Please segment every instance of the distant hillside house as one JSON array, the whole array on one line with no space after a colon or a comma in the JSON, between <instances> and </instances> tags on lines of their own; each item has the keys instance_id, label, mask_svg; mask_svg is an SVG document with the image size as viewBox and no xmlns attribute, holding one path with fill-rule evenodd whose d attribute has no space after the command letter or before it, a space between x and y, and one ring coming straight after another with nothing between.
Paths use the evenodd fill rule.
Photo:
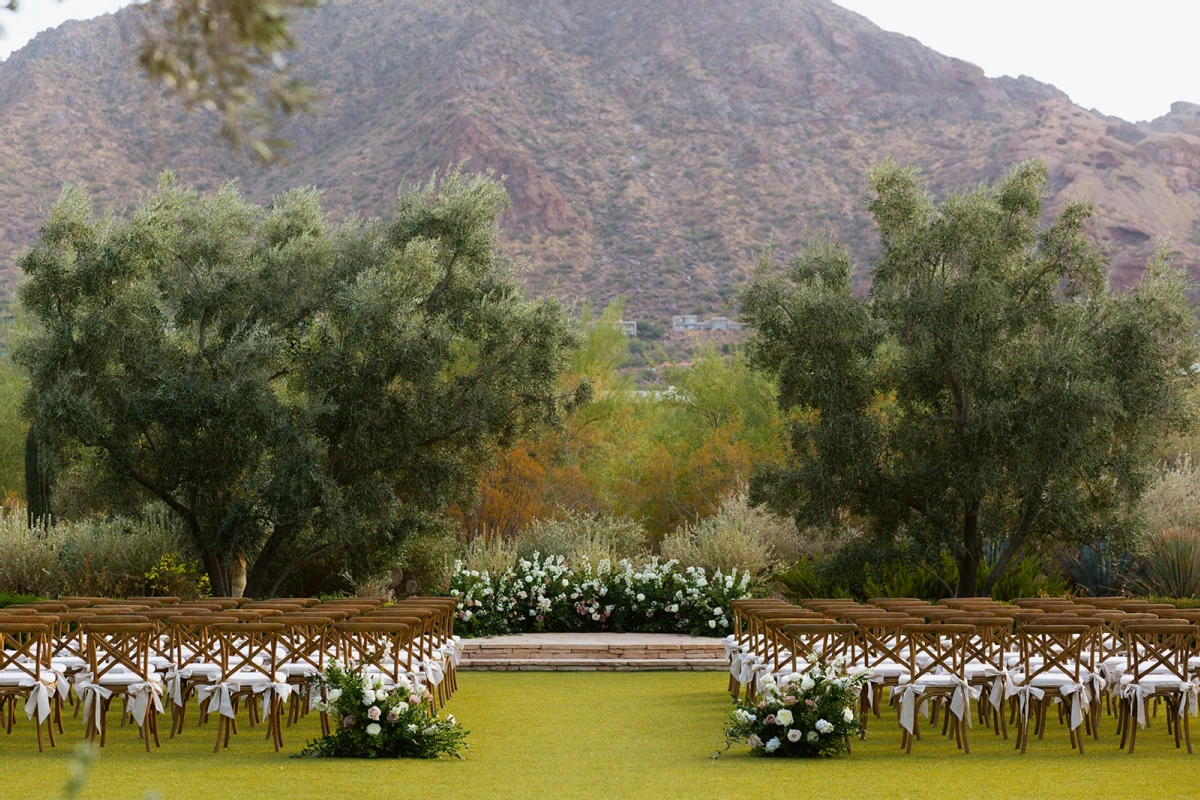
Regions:
<instances>
[{"instance_id":1,"label":"distant hillside house","mask_svg":"<svg viewBox=\"0 0 1200 800\"><path fill-rule=\"evenodd\" d=\"M634 338L638 336L637 321L619 320L615 324L626 336Z\"/></svg>"},{"instance_id":2,"label":"distant hillside house","mask_svg":"<svg viewBox=\"0 0 1200 800\"><path fill-rule=\"evenodd\" d=\"M742 323L731 320L727 317L720 316L701 321L694 315L677 315L672 317L672 328L676 331L740 331L744 327Z\"/></svg>"}]
</instances>

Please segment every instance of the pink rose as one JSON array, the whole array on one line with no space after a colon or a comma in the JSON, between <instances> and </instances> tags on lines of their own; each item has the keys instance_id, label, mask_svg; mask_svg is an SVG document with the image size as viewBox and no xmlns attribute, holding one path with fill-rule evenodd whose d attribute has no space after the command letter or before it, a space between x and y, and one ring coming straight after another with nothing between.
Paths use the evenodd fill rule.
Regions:
<instances>
[{"instance_id":1,"label":"pink rose","mask_svg":"<svg viewBox=\"0 0 1200 800\"><path fill-rule=\"evenodd\" d=\"M343 727L349 728L354 726L356 722L356 717L352 715L346 715L342 721Z\"/></svg>"},{"instance_id":2,"label":"pink rose","mask_svg":"<svg viewBox=\"0 0 1200 800\"><path fill-rule=\"evenodd\" d=\"M808 707L814 707L816 703L815 702L815 701L811 699L807 699L805 702Z\"/></svg>"},{"instance_id":3,"label":"pink rose","mask_svg":"<svg viewBox=\"0 0 1200 800\"><path fill-rule=\"evenodd\" d=\"M761 701L757 706L759 710L765 710L767 706L766 702L765 701Z\"/></svg>"},{"instance_id":4,"label":"pink rose","mask_svg":"<svg viewBox=\"0 0 1200 800\"><path fill-rule=\"evenodd\" d=\"M373 721L378 721L381 715L381 711L380 708L376 706L373 706L368 709L367 714L368 718Z\"/></svg>"},{"instance_id":5,"label":"pink rose","mask_svg":"<svg viewBox=\"0 0 1200 800\"><path fill-rule=\"evenodd\" d=\"M399 719L400 715L397 710L394 709L389 712L387 716L387 720L394 723Z\"/></svg>"},{"instance_id":6,"label":"pink rose","mask_svg":"<svg viewBox=\"0 0 1200 800\"><path fill-rule=\"evenodd\" d=\"M776 715L772 714L767 716L765 720L765 724L769 726L770 725L774 724L775 720L775 716Z\"/></svg>"},{"instance_id":7,"label":"pink rose","mask_svg":"<svg viewBox=\"0 0 1200 800\"><path fill-rule=\"evenodd\" d=\"M794 705L797 701L797 697L790 695L786 695L783 699L784 704L789 706Z\"/></svg>"},{"instance_id":8,"label":"pink rose","mask_svg":"<svg viewBox=\"0 0 1200 800\"><path fill-rule=\"evenodd\" d=\"M421 698L416 695L411 695L408 699L408 703L413 706L418 706L421 702Z\"/></svg>"}]
</instances>

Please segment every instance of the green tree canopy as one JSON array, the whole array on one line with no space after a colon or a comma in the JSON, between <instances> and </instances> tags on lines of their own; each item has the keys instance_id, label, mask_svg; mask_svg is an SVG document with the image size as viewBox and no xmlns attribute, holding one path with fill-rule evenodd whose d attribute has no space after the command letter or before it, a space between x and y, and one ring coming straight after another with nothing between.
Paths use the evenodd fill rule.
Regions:
<instances>
[{"instance_id":1,"label":"green tree canopy","mask_svg":"<svg viewBox=\"0 0 1200 800\"><path fill-rule=\"evenodd\" d=\"M1047 171L1039 161L1020 165L994 186L978 186L935 205L916 173L888 161L870 172L871 207L882 241L882 255L871 270L871 292L861 297L852 288L853 265L845 249L828 239L815 240L785 268L776 267L769 252L741 298L744 317L757 330L749 349L755 364L779 376L781 406L792 414L789 463L761 471L752 484L754 498L809 524L849 512L863 518L878 536L903 531L923 548L951 550L958 564L958 595L988 591L1027 546L1123 535L1131 531L1130 508L1144 487L1155 444L1163 433L1192 424L1198 328L1184 275L1161 250L1137 287L1116 293L1107 284L1104 258L1082 232L1093 208L1085 202L1068 203L1046 228L1039 225ZM996 555L989 573L980 574L987 546Z\"/></svg>"},{"instance_id":2,"label":"green tree canopy","mask_svg":"<svg viewBox=\"0 0 1200 800\"><path fill-rule=\"evenodd\" d=\"M269 595L296 565L317 554L341 553L343 566L356 576L381 572L405 539L446 525L446 507L468 502L495 447L558 415L563 400L555 385L578 335L557 301L524 299L508 262L496 249L495 218L508 201L498 182L452 172L435 184L402 192L390 220L329 222L314 190L291 190L265 209L246 203L231 184L208 196L176 186L168 175L147 202L125 218L96 218L82 189L66 188L32 248L18 260L26 275L19 296L39 325L15 353L30 377L25 413L37 419L43 442L63 460L85 456L100 465L96 478L121 488L134 485L169 506L184 523L219 595L231 591L230 569L244 557L251 562L246 593Z\"/></svg>"}]
</instances>

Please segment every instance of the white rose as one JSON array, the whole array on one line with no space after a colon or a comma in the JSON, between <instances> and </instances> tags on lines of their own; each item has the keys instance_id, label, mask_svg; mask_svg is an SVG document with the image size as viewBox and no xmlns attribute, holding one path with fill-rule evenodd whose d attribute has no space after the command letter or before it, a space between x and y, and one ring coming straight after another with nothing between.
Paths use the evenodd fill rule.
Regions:
<instances>
[{"instance_id":1,"label":"white rose","mask_svg":"<svg viewBox=\"0 0 1200 800\"><path fill-rule=\"evenodd\" d=\"M641 602L645 600L645 595L641 593L640 593L636 595L637 602Z\"/></svg>"},{"instance_id":2,"label":"white rose","mask_svg":"<svg viewBox=\"0 0 1200 800\"><path fill-rule=\"evenodd\" d=\"M716 625L717 624L715 620L709 620L707 625L711 628L715 629Z\"/></svg>"},{"instance_id":3,"label":"white rose","mask_svg":"<svg viewBox=\"0 0 1200 800\"><path fill-rule=\"evenodd\" d=\"M819 737L816 731L809 731L805 737L808 742L813 743L817 741Z\"/></svg>"},{"instance_id":4,"label":"white rose","mask_svg":"<svg viewBox=\"0 0 1200 800\"><path fill-rule=\"evenodd\" d=\"M788 731L787 736L788 740L793 743L799 742L803 735L801 731L797 729L792 729Z\"/></svg>"},{"instance_id":5,"label":"white rose","mask_svg":"<svg viewBox=\"0 0 1200 800\"><path fill-rule=\"evenodd\" d=\"M364 706L369 707L375 704L376 700L376 695L373 689L365 689L363 692L363 696L362 700Z\"/></svg>"},{"instance_id":6,"label":"white rose","mask_svg":"<svg viewBox=\"0 0 1200 800\"><path fill-rule=\"evenodd\" d=\"M776 724L783 727L790 725L793 721L793 715L791 711L787 709L782 709L776 713Z\"/></svg>"},{"instance_id":7,"label":"white rose","mask_svg":"<svg viewBox=\"0 0 1200 800\"><path fill-rule=\"evenodd\" d=\"M380 734L382 729L378 723L370 723L366 728L366 732L370 735L375 736Z\"/></svg>"},{"instance_id":8,"label":"white rose","mask_svg":"<svg viewBox=\"0 0 1200 800\"><path fill-rule=\"evenodd\" d=\"M816 730L823 734L827 734L834 730L834 725L826 720L820 718L815 724Z\"/></svg>"},{"instance_id":9,"label":"white rose","mask_svg":"<svg viewBox=\"0 0 1200 800\"><path fill-rule=\"evenodd\" d=\"M801 686L802 690L806 692L814 688L815 684L811 677L805 675L801 682Z\"/></svg>"},{"instance_id":10,"label":"white rose","mask_svg":"<svg viewBox=\"0 0 1200 800\"><path fill-rule=\"evenodd\" d=\"M764 748L766 752L771 753L778 749L781 744L780 740L776 737L773 737L765 743Z\"/></svg>"},{"instance_id":11,"label":"white rose","mask_svg":"<svg viewBox=\"0 0 1200 800\"><path fill-rule=\"evenodd\" d=\"M846 723L852 723L855 716L854 712L851 707L848 706L843 709L843 718Z\"/></svg>"}]
</instances>

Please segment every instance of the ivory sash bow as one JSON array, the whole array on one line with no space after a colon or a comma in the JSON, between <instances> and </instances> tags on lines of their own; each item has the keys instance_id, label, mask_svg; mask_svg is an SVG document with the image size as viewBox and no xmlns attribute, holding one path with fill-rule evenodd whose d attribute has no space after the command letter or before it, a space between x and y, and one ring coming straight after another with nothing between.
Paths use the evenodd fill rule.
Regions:
<instances>
[{"instance_id":1,"label":"ivory sash bow","mask_svg":"<svg viewBox=\"0 0 1200 800\"><path fill-rule=\"evenodd\" d=\"M278 680L281 676L277 674L274 681L264 685L255 692L262 695L262 717L267 718L270 711L270 702L272 698L272 691L283 703L297 688L285 681Z\"/></svg>"},{"instance_id":2,"label":"ivory sash bow","mask_svg":"<svg viewBox=\"0 0 1200 800\"><path fill-rule=\"evenodd\" d=\"M444 678L444 667L441 662L434 660L426 660L423 664L425 678L431 685L436 686L440 684Z\"/></svg>"},{"instance_id":3,"label":"ivory sash bow","mask_svg":"<svg viewBox=\"0 0 1200 800\"><path fill-rule=\"evenodd\" d=\"M924 696L927 689L925 683L905 684L900 699L900 723L909 734L913 734L916 714L918 710L927 716L927 700ZM968 727L972 727L972 717L969 704L970 699L978 696L978 691L974 689L964 680L955 677L949 710L961 721L965 721Z\"/></svg>"},{"instance_id":4,"label":"ivory sash bow","mask_svg":"<svg viewBox=\"0 0 1200 800\"><path fill-rule=\"evenodd\" d=\"M203 706L207 700L206 710L210 713L216 712L231 719L236 717L232 703L232 697L233 687L227 682L222 682L218 684L201 684L196 687L196 694L198 702Z\"/></svg>"},{"instance_id":5,"label":"ivory sash bow","mask_svg":"<svg viewBox=\"0 0 1200 800\"><path fill-rule=\"evenodd\" d=\"M1060 694L1070 702L1070 720L1069 725L1071 731L1075 730L1082 724L1084 712L1089 709L1090 704L1086 687L1080 683L1067 683L1059 687Z\"/></svg>"},{"instance_id":6,"label":"ivory sash bow","mask_svg":"<svg viewBox=\"0 0 1200 800\"><path fill-rule=\"evenodd\" d=\"M103 718L103 702L111 698L113 694L112 690L92 682L92 677L90 673L85 671L80 673L76 676L75 687L76 692L83 703L83 711L85 719L90 717L97 731L101 729Z\"/></svg>"},{"instance_id":7,"label":"ivory sash bow","mask_svg":"<svg viewBox=\"0 0 1200 800\"><path fill-rule=\"evenodd\" d=\"M1027 725L1031 703L1030 700L1042 700L1045 695L1045 691L1041 688L1029 685L1018 685L1011 691L1018 699L1019 710L1022 716L1024 724Z\"/></svg>"},{"instance_id":8,"label":"ivory sash bow","mask_svg":"<svg viewBox=\"0 0 1200 800\"><path fill-rule=\"evenodd\" d=\"M41 681L34 681L24 707L27 718L32 719L36 716L36 720L40 724L48 718L51 712L50 699L53 694L52 687Z\"/></svg>"},{"instance_id":9,"label":"ivory sash bow","mask_svg":"<svg viewBox=\"0 0 1200 800\"><path fill-rule=\"evenodd\" d=\"M170 697L174 706L183 706L183 677L176 665L172 663L165 674L165 684L166 690Z\"/></svg>"},{"instance_id":10,"label":"ivory sash bow","mask_svg":"<svg viewBox=\"0 0 1200 800\"><path fill-rule=\"evenodd\" d=\"M1181 717L1185 715L1197 716L1199 703L1198 698L1200 695L1200 678L1195 678L1189 682L1180 682L1180 688L1181 694L1179 706L1179 714Z\"/></svg>"},{"instance_id":11,"label":"ivory sash bow","mask_svg":"<svg viewBox=\"0 0 1200 800\"><path fill-rule=\"evenodd\" d=\"M162 701L163 693L163 685L155 680L132 683L127 688L127 693L130 698L129 711L135 723L141 726L147 717L151 703L156 713L162 713L163 709Z\"/></svg>"}]
</instances>

